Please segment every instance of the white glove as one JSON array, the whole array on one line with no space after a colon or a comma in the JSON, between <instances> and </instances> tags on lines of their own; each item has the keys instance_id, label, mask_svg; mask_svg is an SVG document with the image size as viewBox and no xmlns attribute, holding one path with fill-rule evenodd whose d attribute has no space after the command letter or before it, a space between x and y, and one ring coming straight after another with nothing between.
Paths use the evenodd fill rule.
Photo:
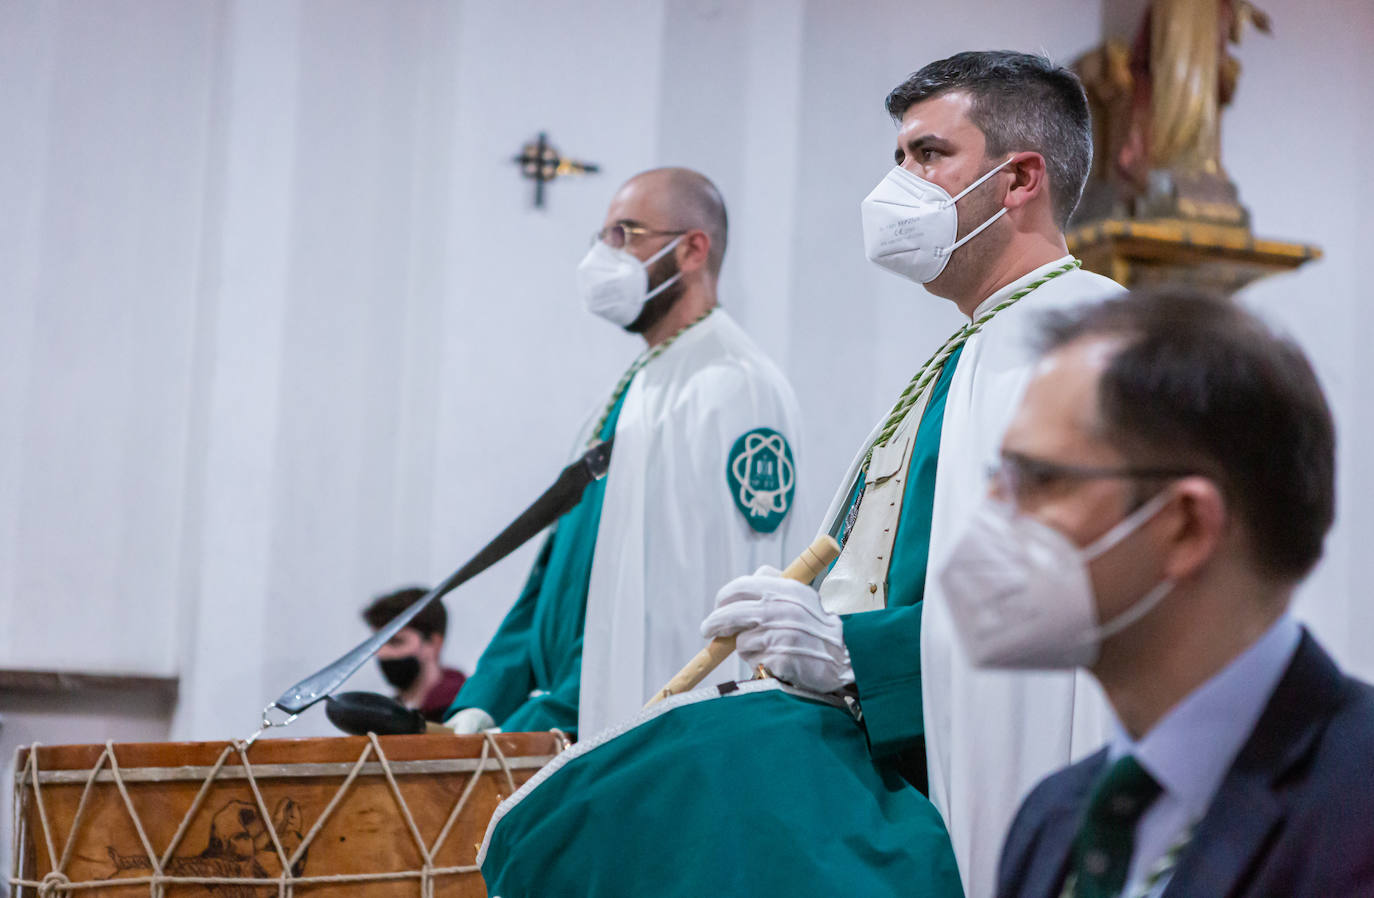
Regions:
<instances>
[{"instance_id":1,"label":"white glove","mask_svg":"<svg viewBox=\"0 0 1374 898\"><path fill-rule=\"evenodd\" d=\"M466 735L475 734L494 727L495 722L491 715L483 709L475 707L470 707L459 711L445 722L459 735Z\"/></svg>"},{"instance_id":2,"label":"white glove","mask_svg":"<svg viewBox=\"0 0 1374 898\"><path fill-rule=\"evenodd\" d=\"M737 636L736 652L752 668L761 663L775 676L801 688L820 693L830 693L854 682L854 675L839 616L823 609L818 592L807 584L781 577L778 570L765 566L753 575L736 578L717 593L715 610L702 622L701 632L704 637Z\"/></svg>"}]
</instances>

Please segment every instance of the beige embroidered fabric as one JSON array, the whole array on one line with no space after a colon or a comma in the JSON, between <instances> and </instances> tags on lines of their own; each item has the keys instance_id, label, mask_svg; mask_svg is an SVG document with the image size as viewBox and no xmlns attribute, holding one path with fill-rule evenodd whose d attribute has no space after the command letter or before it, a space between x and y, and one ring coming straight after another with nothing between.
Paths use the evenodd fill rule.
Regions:
<instances>
[{"instance_id":1,"label":"beige embroidered fabric","mask_svg":"<svg viewBox=\"0 0 1374 898\"><path fill-rule=\"evenodd\" d=\"M257 741L253 743L182 743L31 747L19 750L15 766L13 870L9 882L16 896L176 896L202 894L240 898L252 896L409 896L461 898L486 895L474 855L494 808L568 744L557 732L456 736L434 735Z\"/></svg>"}]
</instances>

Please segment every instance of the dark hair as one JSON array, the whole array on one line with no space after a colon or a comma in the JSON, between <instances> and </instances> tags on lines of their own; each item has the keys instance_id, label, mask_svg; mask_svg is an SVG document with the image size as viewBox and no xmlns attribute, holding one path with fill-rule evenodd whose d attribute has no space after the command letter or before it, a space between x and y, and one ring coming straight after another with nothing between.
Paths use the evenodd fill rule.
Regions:
<instances>
[{"instance_id":1,"label":"dark hair","mask_svg":"<svg viewBox=\"0 0 1374 898\"><path fill-rule=\"evenodd\" d=\"M912 105L952 90L966 91L971 96L970 119L985 135L987 156L991 158L1026 150L1038 152L1046 161L1052 205L1058 226L1064 229L1079 201L1092 161L1092 135L1090 115L1083 86L1075 74L1042 56L1010 51L968 51L925 65L888 94L885 108L898 123Z\"/></svg>"},{"instance_id":2,"label":"dark hair","mask_svg":"<svg viewBox=\"0 0 1374 898\"><path fill-rule=\"evenodd\" d=\"M1044 328L1042 348L1049 351L1086 337L1107 337L1121 340L1099 380L1099 418L1107 438L1126 453L1150 464L1190 464L1216 479L1232 511L1246 528L1259 570L1294 581L1307 574L1321 556L1323 541L1334 520L1335 432L1331 413L1309 361L1292 341L1271 331L1261 320L1228 299L1181 286L1132 293L1125 297L1048 317Z\"/></svg>"},{"instance_id":3,"label":"dark hair","mask_svg":"<svg viewBox=\"0 0 1374 898\"><path fill-rule=\"evenodd\" d=\"M377 631L430 591L422 587L408 587L374 599L361 614L372 629ZM414 629L427 639L436 634L442 636L446 633L447 615L441 599L430 603L406 625Z\"/></svg>"}]
</instances>

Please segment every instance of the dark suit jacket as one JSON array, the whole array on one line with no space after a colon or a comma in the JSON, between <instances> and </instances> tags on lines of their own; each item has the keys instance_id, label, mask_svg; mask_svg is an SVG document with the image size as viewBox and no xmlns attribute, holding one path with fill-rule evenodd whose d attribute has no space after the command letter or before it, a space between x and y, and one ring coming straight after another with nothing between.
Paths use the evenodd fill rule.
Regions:
<instances>
[{"instance_id":1,"label":"dark suit jacket","mask_svg":"<svg viewBox=\"0 0 1374 898\"><path fill-rule=\"evenodd\" d=\"M1225 777L1174 872L1163 898L1374 898L1374 688L1344 675L1306 632L1254 730ZM1041 781L1022 804L1005 843L999 869L998 898L1059 898L1080 816L1092 786L1105 765L1105 750Z\"/></svg>"}]
</instances>

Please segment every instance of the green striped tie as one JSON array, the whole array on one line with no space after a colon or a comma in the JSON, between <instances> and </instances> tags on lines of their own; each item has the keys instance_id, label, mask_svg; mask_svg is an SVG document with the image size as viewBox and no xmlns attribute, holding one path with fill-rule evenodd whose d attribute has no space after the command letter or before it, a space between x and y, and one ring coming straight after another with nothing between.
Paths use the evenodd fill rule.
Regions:
<instances>
[{"instance_id":1,"label":"green striped tie","mask_svg":"<svg viewBox=\"0 0 1374 898\"><path fill-rule=\"evenodd\" d=\"M1161 787L1132 756L1126 755L1115 762L1099 780L1093 791L1074 844L1072 870L1063 893L1064 898L1118 898L1125 885L1134 848L1135 829L1141 817L1162 792Z\"/></svg>"}]
</instances>

